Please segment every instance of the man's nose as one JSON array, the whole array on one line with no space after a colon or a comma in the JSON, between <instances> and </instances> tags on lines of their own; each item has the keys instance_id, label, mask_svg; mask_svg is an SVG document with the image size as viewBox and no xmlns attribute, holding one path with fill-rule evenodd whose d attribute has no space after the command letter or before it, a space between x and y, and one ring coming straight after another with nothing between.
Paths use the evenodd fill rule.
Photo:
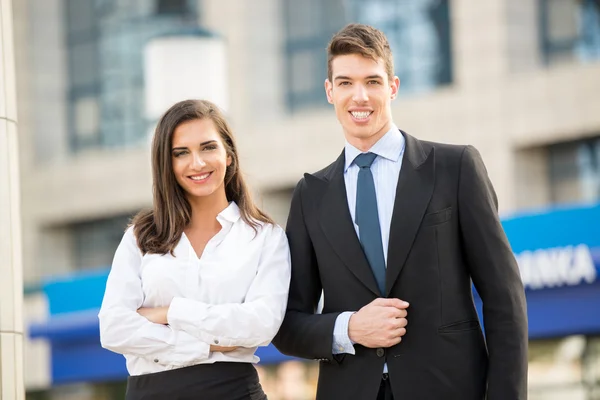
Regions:
<instances>
[{"instance_id":1,"label":"man's nose","mask_svg":"<svg viewBox=\"0 0 600 400\"><path fill-rule=\"evenodd\" d=\"M368 96L367 91L364 85L358 84L354 86L353 100L358 103L369 101L368 100Z\"/></svg>"}]
</instances>

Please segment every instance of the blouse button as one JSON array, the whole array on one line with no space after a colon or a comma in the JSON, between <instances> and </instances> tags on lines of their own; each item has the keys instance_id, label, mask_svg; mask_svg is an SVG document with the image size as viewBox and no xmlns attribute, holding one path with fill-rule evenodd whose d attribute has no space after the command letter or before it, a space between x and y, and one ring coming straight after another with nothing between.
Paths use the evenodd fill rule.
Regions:
<instances>
[{"instance_id":1,"label":"blouse button","mask_svg":"<svg viewBox=\"0 0 600 400\"><path fill-rule=\"evenodd\" d=\"M156 363L160 362L159 361L159 359L154 359L153 361Z\"/></svg>"},{"instance_id":2,"label":"blouse button","mask_svg":"<svg viewBox=\"0 0 600 400\"><path fill-rule=\"evenodd\" d=\"M216 340L215 338L214 343L218 345L219 344L219 340L217 338Z\"/></svg>"}]
</instances>

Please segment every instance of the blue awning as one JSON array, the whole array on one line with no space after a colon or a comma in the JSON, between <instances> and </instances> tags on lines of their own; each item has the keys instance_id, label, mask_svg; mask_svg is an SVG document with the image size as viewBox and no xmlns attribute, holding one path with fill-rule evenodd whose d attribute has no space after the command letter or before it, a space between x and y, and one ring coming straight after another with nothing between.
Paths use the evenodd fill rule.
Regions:
<instances>
[{"instance_id":1,"label":"blue awning","mask_svg":"<svg viewBox=\"0 0 600 400\"><path fill-rule=\"evenodd\" d=\"M99 337L98 315L99 309L87 310L61 314L51 316L47 321L34 323L29 326L29 336L32 338L45 338L53 342L63 342L73 340L83 339L91 337Z\"/></svg>"}]
</instances>

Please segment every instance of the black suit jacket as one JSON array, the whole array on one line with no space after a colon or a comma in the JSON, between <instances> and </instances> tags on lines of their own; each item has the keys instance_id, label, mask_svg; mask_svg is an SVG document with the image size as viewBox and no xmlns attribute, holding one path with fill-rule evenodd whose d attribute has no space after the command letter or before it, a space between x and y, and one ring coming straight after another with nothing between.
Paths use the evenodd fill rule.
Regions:
<instances>
[{"instance_id":1,"label":"black suit jacket","mask_svg":"<svg viewBox=\"0 0 600 400\"><path fill-rule=\"evenodd\" d=\"M479 153L473 147L448 145L417 140L404 132L406 146L397 188L390 231L385 293L380 293L355 231L348 208L343 173L345 152L330 166L314 174L306 174L294 192L287 228L292 260L292 276L287 313L274 344L284 354L320 361L317 399L376 399L382 377L383 365L387 362L394 398L403 400L430 399L481 400L507 400L526 399L528 334L524 291L516 262L498 217L496 196ZM333 330L336 318L341 312L358 310L378 297L400 298L409 302L407 333L398 345L384 349L372 349L356 344L356 355L332 355ZM482 333L472 298L471 281L483 300L485 339ZM324 307L321 315L315 313L322 289L324 294Z\"/></svg>"}]
</instances>

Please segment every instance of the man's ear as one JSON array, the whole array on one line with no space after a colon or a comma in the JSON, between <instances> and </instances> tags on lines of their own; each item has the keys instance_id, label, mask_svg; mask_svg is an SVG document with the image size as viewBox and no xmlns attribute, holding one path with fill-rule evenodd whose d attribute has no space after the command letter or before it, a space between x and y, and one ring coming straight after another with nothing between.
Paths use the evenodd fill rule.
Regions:
<instances>
[{"instance_id":1,"label":"man's ear","mask_svg":"<svg viewBox=\"0 0 600 400\"><path fill-rule=\"evenodd\" d=\"M394 76L390 83L391 91L391 99L393 100L397 97L399 90L400 85L400 81L398 77L396 76Z\"/></svg>"},{"instance_id":2,"label":"man's ear","mask_svg":"<svg viewBox=\"0 0 600 400\"><path fill-rule=\"evenodd\" d=\"M328 102L331 104L333 104L332 92L333 86L329 79L326 79L324 83L325 90Z\"/></svg>"}]
</instances>

